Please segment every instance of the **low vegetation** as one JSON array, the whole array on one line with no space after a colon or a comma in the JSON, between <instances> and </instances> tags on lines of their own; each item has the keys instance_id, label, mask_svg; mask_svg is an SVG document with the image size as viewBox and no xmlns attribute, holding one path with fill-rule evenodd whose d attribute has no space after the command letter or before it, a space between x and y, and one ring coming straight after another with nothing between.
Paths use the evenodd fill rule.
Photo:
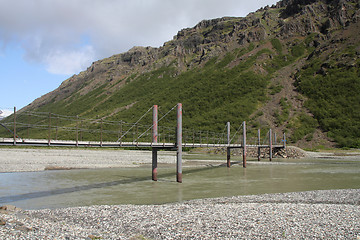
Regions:
<instances>
[{"instance_id":1,"label":"low vegetation","mask_svg":"<svg viewBox=\"0 0 360 240\"><path fill-rule=\"evenodd\" d=\"M306 105L313 114L322 129L326 131L329 137L334 139L340 147L351 147L360 148L360 104L359 100L360 80L360 72L358 67L338 66L333 66L329 65L327 69L322 69L324 63L314 60L304 70L300 72L296 83L300 92L308 97ZM323 74L315 74L313 73L322 73Z\"/></svg>"},{"instance_id":2,"label":"low vegetation","mask_svg":"<svg viewBox=\"0 0 360 240\"><path fill-rule=\"evenodd\" d=\"M360 147L360 67L359 52L360 22L354 16L359 13L358 2L354 0L344 1L298 1L295 7L284 0L271 7L263 8L243 18L225 18L203 21L194 27L181 30L173 39L159 48L137 47L123 54L119 54L95 63L85 71L67 80L58 89L27 108L38 113L52 113L50 120L47 114L41 121L34 116L18 116L18 121L22 123L17 132L23 136L42 137L50 135L65 139L75 139L76 129L87 128L90 132L78 131L81 139L99 138L100 131L102 140L117 140L121 134L122 122L134 123L154 104L159 105L160 118L178 102L183 103L183 124L185 129L207 132L222 132L228 120L237 127L244 121L248 121L249 134L256 135L257 128L261 128L263 136L269 128L275 126L286 132L292 143L313 141L315 131L321 131L328 136L317 143L333 147L333 140L338 147ZM176 113L170 115L160 124L174 132ZM42 126L29 132L27 125L36 123ZM49 124L61 126L65 132L60 129L48 131ZM145 116L142 123L151 124L151 114ZM0 128L0 136L11 135L6 129ZM294 88L288 85L283 87L284 81L295 82ZM11 124L12 116L2 121ZM263 106L270 106L274 108L267 112ZM72 116L72 120L68 120L65 116ZM91 122L80 119L93 119Z\"/></svg>"}]
</instances>

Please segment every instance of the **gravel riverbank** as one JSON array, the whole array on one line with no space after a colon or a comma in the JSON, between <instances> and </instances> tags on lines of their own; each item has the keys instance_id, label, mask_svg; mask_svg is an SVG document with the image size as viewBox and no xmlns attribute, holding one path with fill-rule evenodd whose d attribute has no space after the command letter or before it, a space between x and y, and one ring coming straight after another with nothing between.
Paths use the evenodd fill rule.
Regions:
<instances>
[{"instance_id":1,"label":"gravel riverbank","mask_svg":"<svg viewBox=\"0 0 360 240\"><path fill-rule=\"evenodd\" d=\"M108 205L53 209L31 210L22 210L11 207L0 208L0 239L355 239L360 240L360 189L347 189L345 190L329 190L276 194L269 194L194 200L178 203L159 205ZM41 171L46 169L134 167L144 164L151 164L151 151L101 150L53 149L20 149L1 148L0 153L0 172ZM159 152L159 164L174 164L176 160L176 152ZM310 157L328 158L333 156L318 154Z\"/></svg>"},{"instance_id":2,"label":"gravel riverbank","mask_svg":"<svg viewBox=\"0 0 360 240\"><path fill-rule=\"evenodd\" d=\"M137 167L146 164L151 164L152 158L151 151L121 150L107 150L85 149L63 149L21 148L0 148L0 172L15 172L38 171L58 169L99 168L133 167ZM158 153L158 164L174 164L176 160L176 152L167 152L163 151Z\"/></svg>"},{"instance_id":3,"label":"gravel riverbank","mask_svg":"<svg viewBox=\"0 0 360 240\"><path fill-rule=\"evenodd\" d=\"M151 151L123 150L116 150L78 149L74 148L70 149L65 149L52 148L48 149L40 148L0 148L0 172L24 172L35 171L88 168L88 169L99 168L137 167L146 164L150 165L152 160L152 155ZM307 152L295 147L287 147L287 157L292 158L316 158L320 159L325 158L329 159L332 158L355 159L359 159L360 152L358 151L352 154L336 155L333 153L311 152ZM158 164L176 164L176 151L158 151ZM183 163L192 165L192 166L201 164L206 165L206 161L186 161L186 155L190 153L183 152ZM223 160L208 160L209 163L225 163L226 154ZM234 155L239 155L242 151L233 151ZM266 162L267 156L261 156L265 158L261 163ZM257 158L256 152L252 157ZM252 152L249 150L249 158Z\"/></svg>"},{"instance_id":4,"label":"gravel riverbank","mask_svg":"<svg viewBox=\"0 0 360 240\"><path fill-rule=\"evenodd\" d=\"M360 239L360 189L349 189L347 190L332 190L301 192L297 193L271 194L210 199L194 200L181 203L158 205L129 205L97 206L57 209L24 211L24 210L0 212L0 216L5 224L0 226L0 239L7 239Z\"/></svg>"}]
</instances>

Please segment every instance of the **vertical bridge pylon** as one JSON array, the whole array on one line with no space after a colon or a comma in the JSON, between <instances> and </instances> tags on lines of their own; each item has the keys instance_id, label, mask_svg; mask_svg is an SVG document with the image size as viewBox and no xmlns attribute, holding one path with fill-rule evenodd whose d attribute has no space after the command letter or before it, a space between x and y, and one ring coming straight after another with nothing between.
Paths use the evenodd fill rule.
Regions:
<instances>
[{"instance_id":1,"label":"vertical bridge pylon","mask_svg":"<svg viewBox=\"0 0 360 240\"><path fill-rule=\"evenodd\" d=\"M182 103L178 103L177 106L177 117L176 138L176 142L175 147L177 151L176 172L176 178L177 182L182 183L182 144L183 146L182 139ZM153 109L153 120L152 143L156 144L157 142L158 126L158 106L154 104ZM152 179L153 181L157 181L157 152L159 148L163 148L165 147L153 146L152 147Z\"/></svg>"}]
</instances>

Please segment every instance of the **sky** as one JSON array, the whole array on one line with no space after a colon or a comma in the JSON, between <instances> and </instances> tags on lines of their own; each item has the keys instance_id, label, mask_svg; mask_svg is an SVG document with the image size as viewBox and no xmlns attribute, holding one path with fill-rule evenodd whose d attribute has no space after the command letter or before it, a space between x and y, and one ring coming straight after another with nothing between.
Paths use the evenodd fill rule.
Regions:
<instances>
[{"instance_id":1,"label":"sky","mask_svg":"<svg viewBox=\"0 0 360 240\"><path fill-rule=\"evenodd\" d=\"M93 62L113 55L125 52L134 46L146 46L157 47L162 46L164 42L171 40L181 29L195 26L200 20L229 16L242 17L264 6L275 4L277 0L259 0L255 1L241 0L82 0L0 0L0 109L4 112L12 112L14 107L20 109L39 97L55 89L67 78L84 70Z\"/></svg>"}]
</instances>

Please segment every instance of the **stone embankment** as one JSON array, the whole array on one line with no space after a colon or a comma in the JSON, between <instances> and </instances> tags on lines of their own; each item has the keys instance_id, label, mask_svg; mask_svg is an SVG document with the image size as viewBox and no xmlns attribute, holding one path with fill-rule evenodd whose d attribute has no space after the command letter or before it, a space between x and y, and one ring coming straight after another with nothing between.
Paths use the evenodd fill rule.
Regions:
<instances>
[{"instance_id":1,"label":"stone embankment","mask_svg":"<svg viewBox=\"0 0 360 240\"><path fill-rule=\"evenodd\" d=\"M349 189L347 190L331 190L246 196L242 196L195 200L185 202L160 205L133 205L93 206L58 209L28 210L21 210L14 208L0 212L0 239L360 239L360 189Z\"/></svg>"},{"instance_id":2,"label":"stone embankment","mask_svg":"<svg viewBox=\"0 0 360 240\"><path fill-rule=\"evenodd\" d=\"M285 148L274 148L273 151L273 157L278 158L294 158L294 159L307 157L306 156L306 152L303 150L299 148L293 146L289 146ZM247 156L253 158L257 158L258 156L258 148L247 148L247 153L246 151ZM216 148L212 149L208 149L207 152L213 154L226 154L226 148ZM269 148L261 148L260 151L260 157L263 158L269 158ZM242 156L243 152L242 153L242 149L232 149L231 151L231 155L236 156Z\"/></svg>"}]
</instances>

